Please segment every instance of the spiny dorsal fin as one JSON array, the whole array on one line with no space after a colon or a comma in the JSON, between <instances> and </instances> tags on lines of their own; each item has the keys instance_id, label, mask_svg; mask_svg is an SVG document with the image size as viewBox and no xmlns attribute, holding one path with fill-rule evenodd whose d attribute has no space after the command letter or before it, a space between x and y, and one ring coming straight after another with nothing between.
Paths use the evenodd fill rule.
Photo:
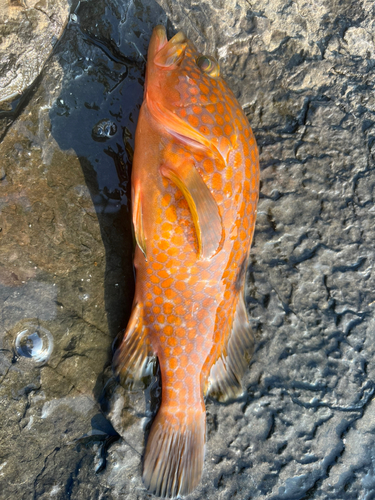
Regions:
<instances>
[{"instance_id":1,"label":"spiny dorsal fin","mask_svg":"<svg viewBox=\"0 0 375 500\"><path fill-rule=\"evenodd\" d=\"M196 232L198 243L198 257L204 259L209 259L221 249L223 238L223 228L218 206L209 189L193 164L180 164L175 168L163 165L160 170L163 176L171 180L182 192L189 206L192 216Z\"/></svg>"},{"instance_id":2,"label":"spiny dorsal fin","mask_svg":"<svg viewBox=\"0 0 375 500\"><path fill-rule=\"evenodd\" d=\"M207 394L217 399L221 402L238 397L242 394L241 380L249 364L253 352L254 344L254 339L251 328L248 321L243 294L240 294L233 320L232 330L224 347L223 351L211 369L208 380L209 384Z\"/></svg>"},{"instance_id":3,"label":"spiny dorsal fin","mask_svg":"<svg viewBox=\"0 0 375 500\"><path fill-rule=\"evenodd\" d=\"M143 225L143 221L142 206L140 192L141 192L140 188L137 184L134 189L133 204L133 221L134 231L136 242L143 254L147 261L146 246L146 242Z\"/></svg>"},{"instance_id":4,"label":"spiny dorsal fin","mask_svg":"<svg viewBox=\"0 0 375 500\"><path fill-rule=\"evenodd\" d=\"M116 374L120 376L121 383L131 387L143 378L148 375L148 370L153 354L146 334L146 330L143 326L143 309L142 305L138 303L134 307L132 312L120 346L115 353L113 361L113 366Z\"/></svg>"}]
</instances>

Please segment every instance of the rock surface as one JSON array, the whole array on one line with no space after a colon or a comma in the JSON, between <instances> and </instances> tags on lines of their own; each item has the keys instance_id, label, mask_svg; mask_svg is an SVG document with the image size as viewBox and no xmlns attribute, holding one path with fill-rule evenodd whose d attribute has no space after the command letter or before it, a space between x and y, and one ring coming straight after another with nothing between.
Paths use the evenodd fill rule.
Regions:
<instances>
[{"instance_id":1,"label":"rock surface","mask_svg":"<svg viewBox=\"0 0 375 500\"><path fill-rule=\"evenodd\" d=\"M68 19L69 11L69 2L65 0L0 0L0 104L23 95L24 90L32 84L39 74L58 39L61 35ZM7 109L3 103L1 109Z\"/></svg>"},{"instance_id":2,"label":"rock surface","mask_svg":"<svg viewBox=\"0 0 375 500\"><path fill-rule=\"evenodd\" d=\"M207 400L208 441L202 483L189 499L327 500L342 498L371 500L375 484L373 449L375 444L374 391L375 378L374 263L375 47L374 43L375 7L371 0L269 2L246 0L131 2L105 0L79 3L33 94L15 114L15 122L6 129L0 147L0 298L0 482L0 498L149 499L140 479L145 428L157 405L159 391L156 381L145 393L124 391L110 376L111 345L119 330L126 325L133 293L132 240L129 216L129 176L135 126L142 95L145 56L152 25L166 23L170 34L182 28L202 51L216 55L227 79L247 113L259 145L261 165L261 192L255 238L247 277L246 294L251 320L258 340L257 349L244 382L245 396L227 406ZM44 328L53 338L53 352L45 364L37 361L33 350L16 351L16 338L25 329L43 339Z\"/></svg>"}]
</instances>

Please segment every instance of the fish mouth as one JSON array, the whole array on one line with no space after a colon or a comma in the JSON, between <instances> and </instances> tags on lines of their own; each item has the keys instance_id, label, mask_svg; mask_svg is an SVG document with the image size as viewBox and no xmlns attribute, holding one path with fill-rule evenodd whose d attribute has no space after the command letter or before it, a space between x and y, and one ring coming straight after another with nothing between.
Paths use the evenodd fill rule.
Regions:
<instances>
[{"instance_id":1,"label":"fish mouth","mask_svg":"<svg viewBox=\"0 0 375 500\"><path fill-rule=\"evenodd\" d=\"M187 42L187 39L185 35L182 31L180 31L172 37L169 41L171 44L176 45L179 43L182 43Z\"/></svg>"},{"instance_id":2,"label":"fish mouth","mask_svg":"<svg viewBox=\"0 0 375 500\"><path fill-rule=\"evenodd\" d=\"M150 43L150 44L154 42L156 51L154 52L159 52L166 44L168 41L165 27L162 25L157 25L154 29L152 35L152 37Z\"/></svg>"},{"instance_id":3,"label":"fish mouth","mask_svg":"<svg viewBox=\"0 0 375 500\"><path fill-rule=\"evenodd\" d=\"M158 39L160 44L160 48L159 51L167 42L168 44L168 39L166 33L166 28L162 25L158 25L154 28L153 32L153 36ZM175 44L187 41L185 34L181 31L180 31L172 37L169 41L171 43L175 45Z\"/></svg>"},{"instance_id":4,"label":"fish mouth","mask_svg":"<svg viewBox=\"0 0 375 500\"><path fill-rule=\"evenodd\" d=\"M184 57L186 48L188 41L184 33L181 31L176 34L168 41L165 28L163 25L159 25L154 28L150 43L148 55L148 60L153 62L158 66L164 68L170 68L179 64Z\"/></svg>"},{"instance_id":5,"label":"fish mouth","mask_svg":"<svg viewBox=\"0 0 375 500\"><path fill-rule=\"evenodd\" d=\"M154 28L151 41L155 39L157 49L157 53L168 43L172 45L178 45L176 44L187 42L187 39L184 33L180 31L173 36L168 42L168 40L166 32L166 28L162 25L158 25Z\"/></svg>"}]
</instances>

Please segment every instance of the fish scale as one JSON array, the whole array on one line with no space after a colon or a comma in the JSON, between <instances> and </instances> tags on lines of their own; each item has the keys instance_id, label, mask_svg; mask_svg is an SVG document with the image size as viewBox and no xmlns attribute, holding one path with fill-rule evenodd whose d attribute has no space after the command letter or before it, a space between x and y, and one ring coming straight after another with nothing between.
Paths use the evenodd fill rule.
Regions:
<instances>
[{"instance_id":1,"label":"fish scale","mask_svg":"<svg viewBox=\"0 0 375 500\"><path fill-rule=\"evenodd\" d=\"M243 295L246 265L254 229L259 186L259 168L256 142L245 115L233 94L219 75L219 67L213 59L202 57L191 42L180 32L168 41L163 27L156 27L149 46L144 102L141 108L137 127L132 179L133 220L137 244L134 262L136 270L136 288L132 314L122 342L115 356L114 365L123 380L130 381L143 377L149 357L157 357L160 365L162 392L161 405L152 425L146 448L143 472L143 479L149 491L164 498L189 494L198 484L202 474L205 437L205 411L203 395L208 393L223 401L238 396L242 391L240 381L252 353L253 339L247 318Z\"/></svg>"}]
</instances>

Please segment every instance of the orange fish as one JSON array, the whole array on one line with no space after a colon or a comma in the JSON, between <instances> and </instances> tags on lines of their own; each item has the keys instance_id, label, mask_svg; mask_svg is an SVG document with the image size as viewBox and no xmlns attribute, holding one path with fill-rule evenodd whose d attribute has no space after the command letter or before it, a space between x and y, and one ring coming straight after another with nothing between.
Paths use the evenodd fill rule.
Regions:
<instances>
[{"instance_id":1,"label":"orange fish","mask_svg":"<svg viewBox=\"0 0 375 500\"><path fill-rule=\"evenodd\" d=\"M209 394L223 401L242 394L241 379L247 367L253 348L253 338L247 317L243 293L246 265L254 229L259 187L259 167L257 147L251 128L238 102L220 75L219 65L212 57L201 55L181 31L168 41L164 27L158 25L153 32L149 47L144 98L137 125L132 176L132 213L137 246L135 251L136 287L132 313L120 347L115 354L114 365L122 380L135 381L143 377L150 358L157 357L160 365L162 392L161 405L150 430L144 458L143 480L150 492L162 497L173 497L189 494L199 483L203 468L206 421L204 395Z\"/></svg>"}]
</instances>

